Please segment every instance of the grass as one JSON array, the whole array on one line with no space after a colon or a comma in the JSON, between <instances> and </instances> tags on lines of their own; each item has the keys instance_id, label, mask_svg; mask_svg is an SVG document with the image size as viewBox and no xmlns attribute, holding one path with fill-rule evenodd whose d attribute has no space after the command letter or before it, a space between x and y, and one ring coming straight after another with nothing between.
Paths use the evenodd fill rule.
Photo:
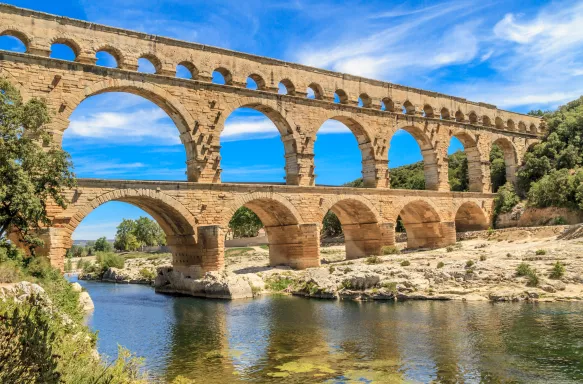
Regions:
<instances>
[{"instance_id":1,"label":"grass","mask_svg":"<svg viewBox=\"0 0 583 384\"><path fill-rule=\"evenodd\" d=\"M233 257L242 256L249 252L253 251L255 249L248 247L244 247L240 248L230 248L225 250L225 257Z\"/></svg>"},{"instance_id":2,"label":"grass","mask_svg":"<svg viewBox=\"0 0 583 384\"><path fill-rule=\"evenodd\" d=\"M139 275L145 280L154 280L156 277L156 272L155 272L150 269L146 268L143 268L139 270Z\"/></svg>"},{"instance_id":3,"label":"grass","mask_svg":"<svg viewBox=\"0 0 583 384\"><path fill-rule=\"evenodd\" d=\"M365 264L370 265L379 264L383 263L383 261L380 257L376 256L371 256L367 258L366 258L364 262Z\"/></svg>"},{"instance_id":4,"label":"grass","mask_svg":"<svg viewBox=\"0 0 583 384\"><path fill-rule=\"evenodd\" d=\"M517 267L516 272L516 276L520 276L519 277L523 276L527 276L528 274L531 270L532 269L528 263L524 263L524 262Z\"/></svg>"},{"instance_id":5,"label":"grass","mask_svg":"<svg viewBox=\"0 0 583 384\"><path fill-rule=\"evenodd\" d=\"M547 251L546 253L546 250L542 249L537 249L539 250L536 250L535 254L538 255L546 255Z\"/></svg>"},{"instance_id":6,"label":"grass","mask_svg":"<svg viewBox=\"0 0 583 384\"><path fill-rule=\"evenodd\" d=\"M393 245L389 245L391 246L383 246L381 250L382 255L389 255L396 254L400 254L400 252L399 248Z\"/></svg>"},{"instance_id":7,"label":"grass","mask_svg":"<svg viewBox=\"0 0 583 384\"><path fill-rule=\"evenodd\" d=\"M263 244L265 245L261 245L258 247L264 250L269 250L269 245L267 245Z\"/></svg>"},{"instance_id":8,"label":"grass","mask_svg":"<svg viewBox=\"0 0 583 384\"><path fill-rule=\"evenodd\" d=\"M410 266L411 264L409 260L404 260L399 264L404 267L406 266Z\"/></svg>"},{"instance_id":9,"label":"grass","mask_svg":"<svg viewBox=\"0 0 583 384\"><path fill-rule=\"evenodd\" d=\"M526 276L527 278L527 286L534 287L535 287L539 285L539 278L536 269L532 268L534 269L530 269Z\"/></svg>"},{"instance_id":10,"label":"grass","mask_svg":"<svg viewBox=\"0 0 583 384\"><path fill-rule=\"evenodd\" d=\"M265 282L266 289L272 291L277 292L281 292L285 290L289 287L295 286L296 282L292 279L288 277L280 276L275 276L267 279Z\"/></svg>"},{"instance_id":11,"label":"grass","mask_svg":"<svg viewBox=\"0 0 583 384\"><path fill-rule=\"evenodd\" d=\"M559 279L563 277L565 273L565 268L563 264L558 261L554 264L554 265L549 276L552 279Z\"/></svg>"},{"instance_id":12,"label":"grass","mask_svg":"<svg viewBox=\"0 0 583 384\"><path fill-rule=\"evenodd\" d=\"M395 282L385 282L381 284L382 287L391 292L395 294L397 293L397 283Z\"/></svg>"}]
</instances>

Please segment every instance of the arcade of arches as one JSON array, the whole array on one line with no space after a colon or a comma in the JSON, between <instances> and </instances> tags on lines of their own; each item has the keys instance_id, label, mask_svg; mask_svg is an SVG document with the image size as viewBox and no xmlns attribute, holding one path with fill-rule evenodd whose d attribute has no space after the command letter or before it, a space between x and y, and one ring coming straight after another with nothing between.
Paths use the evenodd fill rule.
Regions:
<instances>
[{"instance_id":1,"label":"arcade of arches","mask_svg":"<svg viewBox=\"0 0 583 384\"><path fill-rule=\"evenodd\" d=\"M444 246L455 242L456 229L485 229L490 221L493 201L490 178L490 151L494 143L503 151L507 180L513 181L520 160L528 147L539 140L546 127L539 118L501 110L492 105L405 87L235 52L102 26L0 4L0 36L8 35L19 39L25 47L25 53L4 51L0 52L0 75L8 79L20 89L24 99L43 97L54 114L49 129L59 146L72 113L81 102L91 96L108 92L126 92L144 97L165 111L175 124L186 154L187 182L146 182L79 179L77 188L67 192L71 203L66 210L50 207L53 224L44 232L46 251L54 264L62 266L65 251L71 244L71 234L83 218L96 207L108 201L123 201L136 205L152 215L166 232L175 267L189 275L223 268L224 231L234 211L243 205L252 209L264 223L269 240L271 263L304 268L319 265L319 232L324 215L330 210L337 215L344 229L348 258L378 254L382 246L394 244L395 224L399 215L406 229L410 248ZM266 115L277 127L284 147L286 185L268 185L221 183L221 133L230 114L240 107L251 108ZM361 155L361 172L365 188L317 187L314 163L314 142L319 128L329 119L343 122L355 136ZM419 144L424 162L426 191L391 190L388 154L392 136L400 129L409 132ZM469 192L449 192L447 151L452 136L461 140L468 158ZM50 58L53 44L62 44L71 48L74 62ZM97 55L100 51L111 55L113 68L97 65ZM138 72L138 61L147 60L151 73ZM221 74L222 84L213 83L213 71ZM177 68L189 75L177 78ZM247 89L249 76L256 85Z\"/></svg>"}]
</instances>

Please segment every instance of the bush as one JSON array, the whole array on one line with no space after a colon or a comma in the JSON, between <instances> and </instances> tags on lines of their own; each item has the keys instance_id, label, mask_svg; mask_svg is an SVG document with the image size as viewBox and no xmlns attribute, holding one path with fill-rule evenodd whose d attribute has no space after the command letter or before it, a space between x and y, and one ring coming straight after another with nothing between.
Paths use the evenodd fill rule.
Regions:
<instances>
[{"instance_id":1,"label":"bush","mask_svg":"<svg viewBox=\"0 0 583 384\"><path fill-rule=\"evenodd\" d=\"M395 282L383 282L381 286L387 290L394 293L397 293L397 283Z\"/></svg>"},{"instance_id":2,"label":"bush","mask_svg":"<svg viewBox=\"0 0 583 384\"><path fill-rule=\"evenodd\" d=\"M400 265L404 267L406 266L410 266L411 264L409 260L405 260L401 262Z\"/></svg>"},{"instance_id":3,"label":"bush","mask_svg":"<svg viewBox=\"0 0 583 384\"><path fill-rule=\"evenodd\" d=\"M539 278L536 269L530 269L527 274L526 276L527 278L527 286L535 287L539 285Z\"/></svg>"},{"instance_id":4,"label":"bush","mask_svg":"<svg viewBox=\"0 0 583 384\"><path fill-rule=\"evenodd\" d=\"M552 220L552 225L566 225L567 223L566 219L565 219L561 216L557 217Z\"/></svg>"},{"instance_id":5,"label":"bush","mask_svg":"<svg viewBox=\"0 0 583 384\"><path fill-rule=\"evenodd\" d=\"M546 255L546 250L542 249L537 249L539 250L536 250L535 254L538 255Z\"/></svg>"},{"instance_id":6,"label":"bush","mask_svg":"<svg viewBox=\"0 0 583 384\"><path fill-rule=\"evenodd\" d=\"M516 276L527 276L531 270L531 268L529 264L523 262L517 267L516 272Z\"/></svg>"},{"instance_id":7,"label":"bush","mask_svg":"<svg viewBox=\"0 0 583 384\"><path fill-rule=\"evenodd\" d=\"M474 261L470 260L469 259L466 263L465 267L468 268L470 268L475 265Z\"/></svg>"},{"instance_id":8,"label":"bush","mask_svg":"<svg viewBox=\"0 0 583 384\"><path fill-rule=\"evenodd\" d=\"M71 259L67 259L67 260L64 267L64 272L69 273L72 271L72 264Z\"/></svg>"},{"instance_id":9,"label":"bush","mask_svg":"<svg viewBox=\"0 0 583 384\"><path fill-rule=\"evenodd\" d=\"M365 264L370 265L383 263L383 261L380 257L376 256L371 256L367 258L364 260Z\"/></svg>"},{"instance_id":10,"label":"bush","mask_svg":"<svg viewBox=\"0 0 583 384\"><path fill-rule=\"evenodd\" d=\"M156 272L155 272L150 269L146 268L142 268L141 270L140 268L139 275L145 280L154 280L156 277Z\"/></svg>"},{"instance_id":11,"label":"bush","mask_svg":"<svg viewBox=\"0 0 583 384\"><path fill-rule=\"evenodd\" d=\"M480 257L480 261L486 261L487 259L487 257L485 255L481 255Z\"/></svg>"},{"instance_id":12,"label":"bush","mask_svg":"<svg viewBox=\"0 0 583 384\"><path fill-rule=\"evenodd\" d=\"M125 263L124 257L120 255L111 253L96 252L96 260L101 266L104 271L110 268L116 268L120 269L124 267Z\"/></svg>"},{"instance_id":13,"label":"bush","mask_svg":"<svg viewBox=\"0 0 583 384\"><path fill-rule=\"evenodd\" d=\"M382 250L382 254L385 255L400 254L400 252L399 248L393 245L389 245L391 246L383 246L381 250Z\"/></svg>"},{"instance_id":14,"label":"bush","mask_svg":"<svg viewBox=\"0 0 583 384\"><path fill-rule=\"evenodd\" d=\"M0 263L0 283L15 283L23 280L23 275L22 270L20 264L12 260L8 260Z\"/></svg>"},{"instance_id":15,"label":"bush","mask_svg":"<svg viewBox=\"0 0 583 384\"><path fill-rule=\"evenodd\" d=\"M446 252L453 252L455 250L453 246L449 246L446 248Z\"/></svg>"},{"instance_id":16,"label":"bush","mask_svg":"<svg viewBox=\"0 0 583 384\"><path fill-rule=\"evenodd\" d=\"M563 264L558 261L554 264L554 265L549 276L550 278L555 279L559 279L563 277L565 272L565 268Z\"/></svg>"},{"instance_id":17,"label":"bush","mask_svg":"<svg viewBox=\"0 0 583 384\"><path fill-rule=\"evenodd\" d=\"M45 257L39 256L31 259L28 265L27 270L28 274L34 277L41 279L54 279L60 277L60 273L55 269L51 267L49 260Z\"/></svg>"},{"instance_id":18,"label":"bush","mask_svg":"<svg viewBox=\"0 0 583 384\"><path fill-rule=\"evenodd\" d=\"M282 276L275 276L266 280L265 285L266 283L266 289L276 292L280 292L286 290L289 286L294 286L295 282L291 278Z\"/></svg>"},{"instance_id":19,"label":"bush","mask_svg":"<svg viewBox=\"0 0 583 384\"><path fill-rule=\"evenodd\" d=\"M508 182L498 189L496 198L494 200L494 216L511 211L512 209L520 200L516 193L512 184Z\"/></svg>"},{"instance_id":20,"label":"bush","mask_svg":"<svg viewBox=\"0 0 583 384\"><path fill-rule=\"evenodd\" d=\"M437 267L438 269L443 268L445 264L443 264L445 263L440 261L437 265Z\"/></svg>"}]
</instances>

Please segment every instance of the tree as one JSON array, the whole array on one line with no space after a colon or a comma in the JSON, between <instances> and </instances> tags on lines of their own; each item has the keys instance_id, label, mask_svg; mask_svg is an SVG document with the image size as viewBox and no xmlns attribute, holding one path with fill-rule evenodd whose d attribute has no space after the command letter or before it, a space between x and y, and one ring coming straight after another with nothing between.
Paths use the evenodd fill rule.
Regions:
<instances>
[{"instance_id":1,"label":"tree","mask_svg":"<svg viewBox=\"0 0 583 384\"><path fill-rule=\"evenodd\" d=\"M50 225L46 207L53 203L62 208L66 207L67 201L64 195L65 188L73 187L75 183L71 169L72 165L68 154L55 146L46 127L50 120L49 112L45 102L35 98L24 103L18 90L5 79L0 79L0 181L0 239L4 239L13 231L34 255L34 248L43 244L36 232L40 227Z\"/></svg>"},{"instance_id":2,"label":"tree","mask_svg":"<svg viewBox=\"0 0 583 384\"><path fill-rule=\"evenodd\" d=\"M343 233L342 229L341 224L336 214L335 215L332 211L328 211L324 217L323 222L321 233L321 237L335 237L339 236Z\"/></svg>"},{"instance_id":3,"label":"tree","mask_svg":"<svg viewBox=\"0 0 583 384\"><path fill-rule=\"evenodd\" d=\"M151 246L164 245L166 241L165 235L162 229L157 222L146 217L141 217L135 221L134 235L141 246Z\"/></svg>"},{"instance_id":4,"label":"tree","mask_svg":"<svg viewBox=\"0 0 583 384\"><path fill-rule=\"evenodd\" d=\"M492 192L497 192L500 187L506 184L506 166L502 149L498 145L494 144L492 147L489 158L490 160L490 172L492 188Z\"/></svg>"},{"instance_id":5,"label":"tree","mask_svg":"<svg viewBox=\"0 0 583 384\"><path fill-rule=\"evenodd\" d=\"M448 167L448 178L450 186L450 191L455 191L464 192L469 190L469 183L468 164L467 157L464 151L458 151L453 154L449 156Z\"/></svg>"},{"instance_id":6,"label":"tree","mask_svg":"<svg viewBox=\"0 0 583 384\"><path fill-rule=\"evenodd\" d=\"M251 210L243 206L238 209L234 214L229 223L229 226L233 232L233 236L236 238L243 237L254 237L258 235L258 231L263 227L263 224L257 215Z\"/></svg>"},{"instance_id":7,"label":"tree","mask_svg":"<svg viewBox=\"0 0 583 384\"><path fill-rule=\"evenodd\" d=\"M114 248L121 251L128 251L137 249L140 246L134 234L136 225L135 221L130 219L123 219L121 223L118 225L116 234L114 242ZM137 245L134 247L135 243Z\"/></svg>"},{"instance_id":8,"label":"tree","mask_svg":"<svg viewBox=\"0 0 583 384\"><path fill-rule=\"evenodd\" d=\"M99 237L95 242L93 246L93 250L97 252L110 252L113 250L113 246L107 241L106 237Z\"/></svg>"}]
</instances>

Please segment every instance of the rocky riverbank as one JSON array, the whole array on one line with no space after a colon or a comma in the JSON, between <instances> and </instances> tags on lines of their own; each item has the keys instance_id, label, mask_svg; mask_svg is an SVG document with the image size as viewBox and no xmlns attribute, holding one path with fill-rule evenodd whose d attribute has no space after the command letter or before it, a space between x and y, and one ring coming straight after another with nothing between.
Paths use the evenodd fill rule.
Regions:
<instances>
[{"instance_id":1,"label":"rocky riverbank","mask_svg":"<svg viewBox=\"0 0 583 384\"><path fill-rule=\"evenodd\" d=\"M127 269L107 271L108 281L124 282L141 281L131 277L142 268L158 269L153 284L158 292L183 294L212 298L234 299L252 297L276 292L325 299L364 300L414 300L531 301L583 300L583 239L571 235L564 239L556 237L564 228L556 227L493 231L481 238L467 240L443 249L407 251L403 249L397 254L346 261L343 246L335 246L322 249L322 266L301 271L292 270L286 267L268 267L268 251L258 247L227 251L225 271L208 273L201 279L190 279L173 270L169 260L157 260L154 266L144 261L132 262ZM529 275L517 273L517 269L521 264L528 267ZM562 266L563 273L551 276L557 262ZM582 231L572 230L576 234Z\"/></svg>"}]
</instances>

